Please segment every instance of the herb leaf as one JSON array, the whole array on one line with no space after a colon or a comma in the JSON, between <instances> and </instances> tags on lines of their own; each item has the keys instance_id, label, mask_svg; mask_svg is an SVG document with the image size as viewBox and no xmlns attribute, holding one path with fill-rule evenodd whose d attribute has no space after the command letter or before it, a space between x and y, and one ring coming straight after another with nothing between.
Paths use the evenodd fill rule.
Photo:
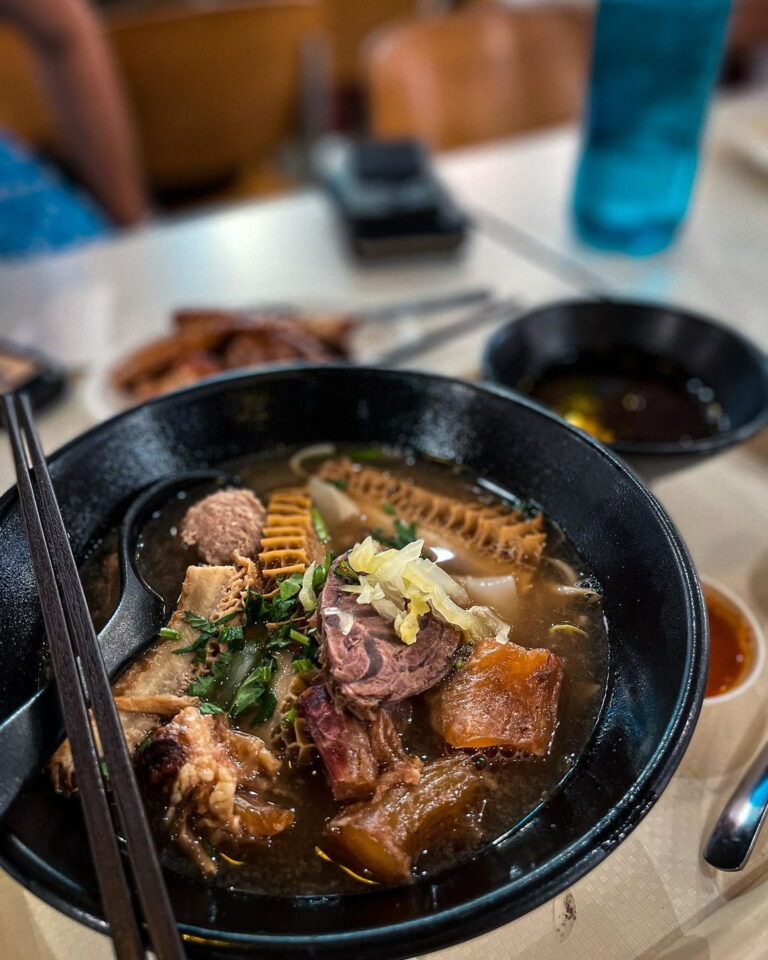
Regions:
<instances>
[{"instance_id":1,"label":"herb leaf","mask_svg":"<svg viewBox=\"0 0 768 960\"><path fill-rule=\"evenodd\" d=\"M187 688L187 694L198 697L203 700L207 699L211 693L217 679L210 673L209 675L197 678L190 683Z\"/></svg>"},{"instance_id":2,"label":"herb leaf","mask_svg":"<svg viewBox=\"0 0 768 960\"><path fill-rule=\"evenodd\" d=\"M206 701L199 706L200 713L208 715L213 714L224 714L226 711L214 703Z\"/></svg>"},{"instance_id":3,"label":"herb leaf","mask_svg":"<svg viewBox=\"0 0 768 960\"><path fill-rule=\"evenodd\" d=\"M382 544L400 550L417 539L416 523L406 524L399 518L394 519L394 528L395 532L393 536L388 536L380 527L372 531L372 536Z\"/></svg>"}]
</instances>

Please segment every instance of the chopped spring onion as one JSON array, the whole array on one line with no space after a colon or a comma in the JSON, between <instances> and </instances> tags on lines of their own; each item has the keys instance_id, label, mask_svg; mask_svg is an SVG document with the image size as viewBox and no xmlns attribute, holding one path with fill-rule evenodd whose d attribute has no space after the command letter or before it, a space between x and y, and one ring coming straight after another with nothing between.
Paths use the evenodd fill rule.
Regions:
<instances>
[{"instance_id":1,"label":"chopped spring onion","mask_svg":"<svg viewBox=\"0 0 768 960\"><path fill-rule=\"evenodd\" d=\"M298 675L302 675L307 673L316 668L315 665L309 658L303 657L296 660L294 660L292 664L294 672Z\"/></svg>"},{"instance_id":2,"label":"chopped spring onion","mask_svg":"<svg viewBox=\"0 0 768 960\"><path fill-rule=\"evenodd\" d=\"M328 528L320 512L317 508L313 507L310 511L314 530L321 543L327 543L330 539Z\"/></svg>"},{"instance_id":3,"label":"chopped spring onion","mask_svg":"<svg viewBox=\"0 0 768 960\"><path fill-rule=\"evenodd\" d=\"M298 599L305 612L309 612L315 609L317 605L317 598L314 587L314 575L317 568L317 564L312 562L304 572L300 589L298 593Z\"/></svg>"},{"instance_id":4,"label":"chopped spring onion","mask_svg":"<svg viewBox=\"0 0 768 960\"><path fill-rule=\"evenodd\" d=\"M181 639L181 632L177 629L166 627L162 627L159 632L159 636L164 639L168 639L172 640L177 641Z\"/></svg>"},{"instance_id":5,"label":"chopped spring onion","mask_svg":"<svg viewBox=\"0 0 768 960\"><path fill-rule=\"evenodd\" d=\"M294 705L284 714L282 722L288 725L293 723L297 718L298 714L297 709Z\"/></svg>"}]
</instances>

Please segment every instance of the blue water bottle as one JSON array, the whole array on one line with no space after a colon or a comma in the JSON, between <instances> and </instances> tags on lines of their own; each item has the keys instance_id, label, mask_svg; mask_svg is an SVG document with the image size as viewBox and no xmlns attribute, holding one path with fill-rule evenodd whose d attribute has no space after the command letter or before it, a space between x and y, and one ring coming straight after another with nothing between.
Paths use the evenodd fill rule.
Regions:
<instances>
[{"instance_id":1,"label":"blue water bottle","mask_svg":"<svg viewBox=\"0 0 768 960\"><path fill-rule=\"evenodd\" d=\"M669 245L686 212L697 167L700 137L710 95L719 71L730 0L600 0L596 24L588 112L583 149L577 173L574 197L574 219L579 236L596 247L638 255L653 253Z\"/></svg>"}]
</instances>

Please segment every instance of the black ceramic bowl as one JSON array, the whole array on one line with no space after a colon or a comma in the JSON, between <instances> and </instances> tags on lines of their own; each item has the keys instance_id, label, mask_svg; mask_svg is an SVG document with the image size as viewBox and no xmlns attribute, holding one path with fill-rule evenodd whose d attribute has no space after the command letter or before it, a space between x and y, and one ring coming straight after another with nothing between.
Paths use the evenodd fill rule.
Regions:
<instances>
[{"instance_id":1,"label":"black ceramic bowl","mask_svg":"<svg viewBox=\"0 0 768 960\"><path fill-rule=\"evenodd\" d=\"M582 353L606 353L609 364L611 350L631 349L674 360L691 375L711 387L730 420L730 429L713 436L683 444L678 441L661 443L615 442L609 445L647 480L694 463L748 439L768 423L768 360L754 344L736 332L695 313L657 304L637 302L576 300L553 303L520 315L494 333L485 350L482 369L487 380L523 391L550 366L570 362Z\"/></svg>"},{"instance_id":2,"label":"black ceramic bowl","mask_svg":"<svg viewBox=\"0 0 768 960\"><path fill-rule=\"evenodd\" d=\"M705 617L699 583L685 547L656 500L612 453L535 405L508 392L430 375L322 366L236 375L158 399L96 427L51 457L51 470L77 557L119 516L138 491L160 478L292 444L326 441L393 444L463 464L521 496L535 498L561 526L603 585L610 638L610 673L605 703L590 742L562 787L507 839L433 879L406 887L342 896L283 899L256 896L168 873L169 889L192 957L405 958L470 938L517 917L554 896L604 859L645 816L672 775L689 739L703 695L707 661ZM0 863L19 881L60 910L97 929L104 930L77 801L56 799L42 774L26 788L0 829ZM15 491L0 500L0 718L5 716L35 691L43 645L43 632Z\"/></svg>"}]
</instances>

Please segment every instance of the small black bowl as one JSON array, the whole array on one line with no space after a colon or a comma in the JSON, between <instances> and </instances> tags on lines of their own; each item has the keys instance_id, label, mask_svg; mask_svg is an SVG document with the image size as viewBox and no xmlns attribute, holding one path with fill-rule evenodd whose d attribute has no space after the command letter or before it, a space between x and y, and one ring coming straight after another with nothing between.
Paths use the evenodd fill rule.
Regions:
<instances>
[{"instance_id":1,"label":"small black bowl","mask_svg":"<svg viewBox=\"0 0 768 960\"><path fill-rule=\"evenodd\" d=\"M639 302L570 300L550 304L522 314L495 332L487 345L483 359L483 373L486 379L527 393L526 386L552 366L570 362L580 354L630 349L669 359L712 388L731 424L729 428L715 435L686 442L641 442L615 441L609 446L648 480L693 464L746 440L768 424L768 359L756 345L736 332L695 313L658 304Z\"/></svg>"}]
</instances>

